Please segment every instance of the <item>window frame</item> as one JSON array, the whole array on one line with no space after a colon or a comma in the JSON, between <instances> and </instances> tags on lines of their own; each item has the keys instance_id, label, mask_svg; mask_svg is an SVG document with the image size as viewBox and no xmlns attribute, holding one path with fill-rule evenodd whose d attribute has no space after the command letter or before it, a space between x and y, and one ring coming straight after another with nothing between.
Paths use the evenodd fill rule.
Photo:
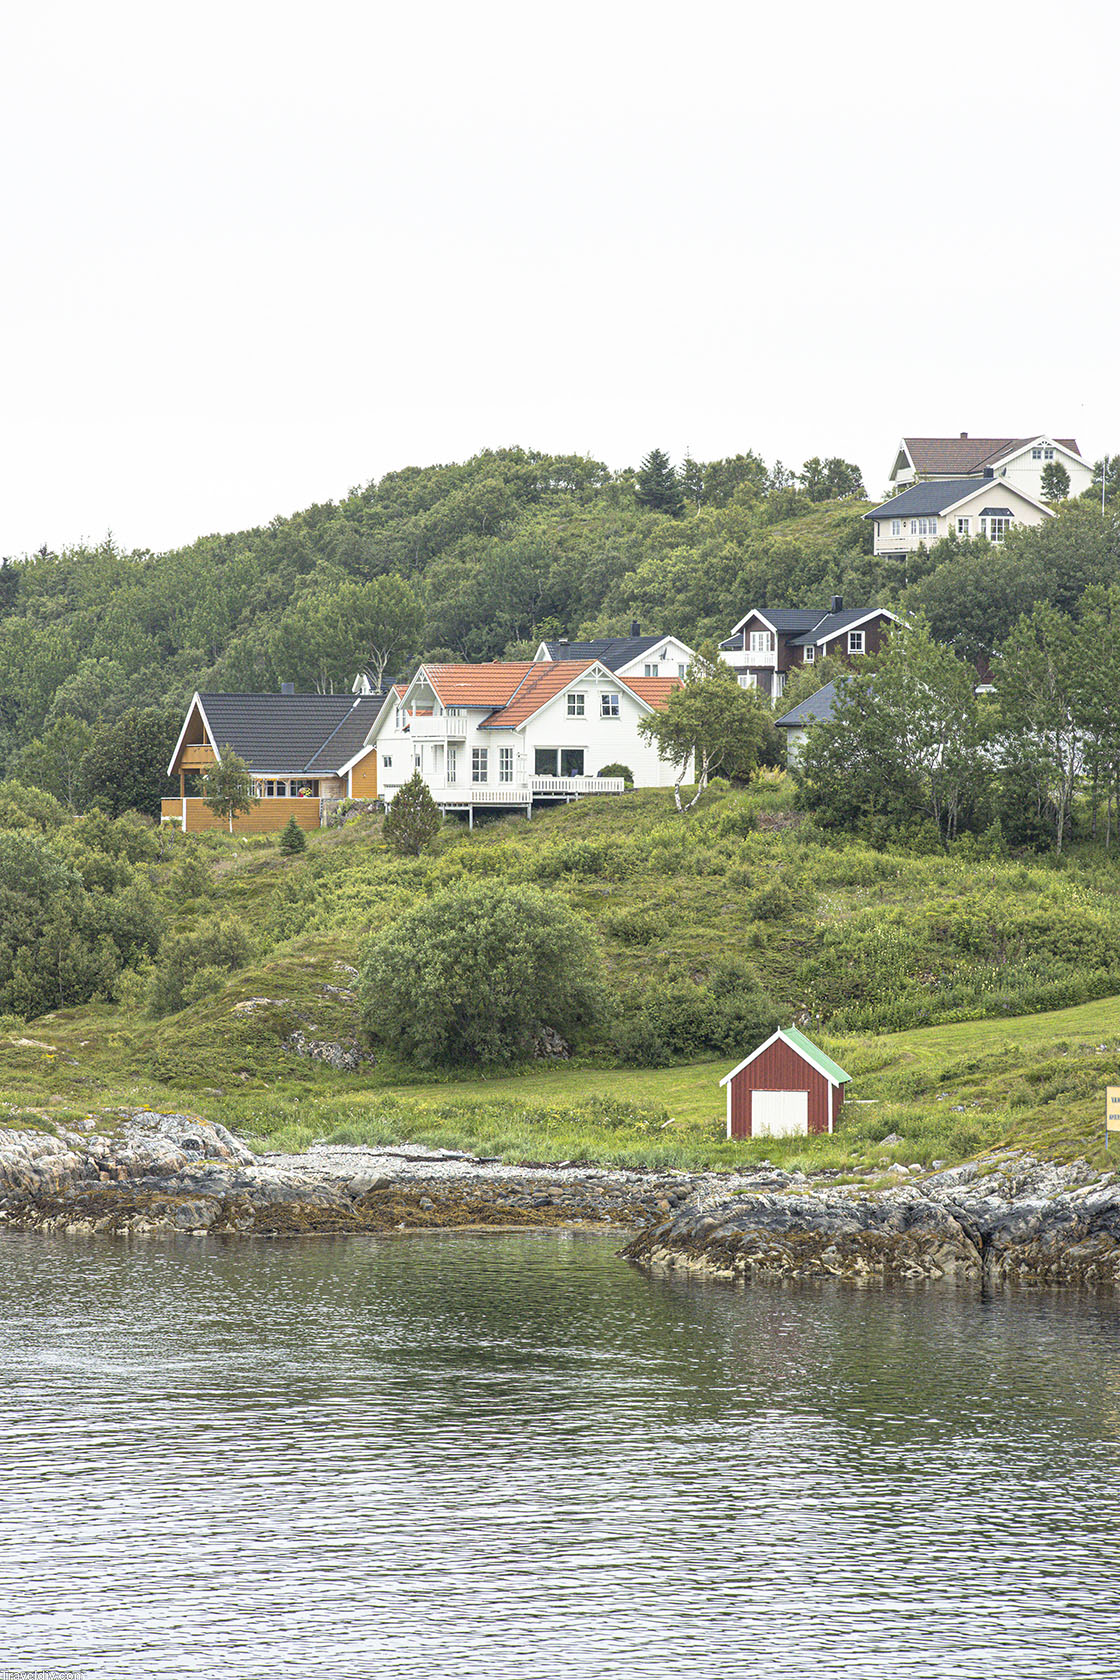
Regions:
<instances>
[{"instance_id":1,"label":"window frame","mask_svg":"<svg viewBox=\"0 0 1120 1680\"><path fill-rule=\"evenodd\" d=\"M514 748L510 746L499 746L498 751L498 783L507 785L512 784L514 779Z\"/></svg>"},{"instance_id":2,"label":"window frame","mask_svg":"<svg viewBox=\"0 0 1120 1680\"><path fill-rule=\"evenodd\" d=\"M621 715L621 697L619 691L601 691L600 696L601 705L600 716L602 720L619 720Z\"/></svg>"},{"instance_id":3,"label":"window frame","mask_svg":"<svg viewBox=\"0 0 1120 1680\"><path fill-rule=\"evenodd\" d=\"M586 717L585 700L584 692L569 692L567 696L567 717L572 718L582 718Z\"/></svg>"},{"instance_id":4,"label":"window frame","mask_svg":"<svg viewBox=\"0 0 1120 1680\"><path fill-rule=\"evenodd\" d=\"M471 776L472 785L482 785L488 783L488 767L489 747L472 747Z\"/></svg>"},{"instance_id":5,"label":"window frame","mask_svg":"<svg viewBox=\"0 0 1120 1680\"><path fill-rule=\"evenodd\" d=\"M861 629L850 629L847 634L848 648L848 654L862 654L866 651L865 640L865 631Z\"/></svg>"}]
</instances>

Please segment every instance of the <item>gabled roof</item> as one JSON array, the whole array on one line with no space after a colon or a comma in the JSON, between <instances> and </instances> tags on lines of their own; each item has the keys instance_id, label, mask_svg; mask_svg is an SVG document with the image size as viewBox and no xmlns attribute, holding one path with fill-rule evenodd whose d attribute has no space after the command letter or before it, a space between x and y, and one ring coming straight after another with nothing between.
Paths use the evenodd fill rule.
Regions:
<instances>
[{"instance_id":1,"label":"gabled roof","mask_svg":"<svg viewBox=\"0 0 1120 1680\"><path fill-rule=\"evenodd\" d=\"M783 1040L799 1055L827 1078L830 1084L836 1086L850 1082L850 1076L835 1062L816 1046L795 1027L778 1030L733 1068L720 1082L721 1087L726 1085L759 1056L779 1040Z\"/></svg>"},{"instance_id":2,"label":"gabled roof","mask_svg":"<svg viewBox=\"0 0 1120 1680\"><path fill-rule=\"evenodd\" d=\"M741 631L752 617L757 617L778 634L799 634L810 630L824 618L828 616L828 608L793 609L765 608L750 609L733 628L732 636Z\"/></svg>"},{"instance_id":3,"label":"gabled roof","mask_svg":"<svg viewBox=\"0 0 1120 1680\"><path fill-rule=\"evenodd\" d=\"M897 616L884 607L860 607L827 614L813 630L802 636L791 638L790 646L819 645L846 631L874 618L885 617L897 623Z\"/></svg>"},{"instance_id":4,"label":"gabled roof","mask_svg":"<svg viewBox=\"0 0 1120 1680\"><path fill-rule=\"evenodd\" d=\"M195 695L187 719L197 706L214 749L219 755L227 745L255 772L281 774L334 774L358 751L382 705L383 695L308 695L200 693ZM187 728L186 722L171 761L174 766Z\"/></svg>"},{"instance_id":5,"label":"gabled roof","mask_svg":"<svg viewBox=\"0 0 1120 1680\"><path fill-rule=\"evenodd\" d=\"M814 722L829 721L833 714L836 697L836 684L833 680L814 693L808 696L776 720L776 726L789 728L802 727Z\"/></svg>"},{"instance_id":6,"label":"gabled roof","mask_svg":"<svg viewBox=\"0 0 1120 1680\"><path fill-rule=\"evenodd\" d=\"M443 705L457 705L489 708L505 705L510 699L520 683L533 671L541 667L529 661L516 661L479 664L427 664L420 667L417 676L425 676ZM572 680L570 672L566 680Z\"/></svg>"},{"instance_id":7,"label":"gabled roof","mask_svg":"<svg viewBox=\"0 0 1120 1680\"><path fill-rule=\"evenodd\" d=\"M1054 511L1008 480L1001 477L983 477L922 482L902 492L861 517L873 520L879 520L949 513L980 496L1009 495L1017 498L1050 517L1055 517Z\"/></svg>"},{"instance_id":8,"label":"gabled roof","mask_svg":"<svg viewBox=\"0 0 1120 1680\"><path fill-rule=\"evenodd\" d=\"M581 642L545 641L542 645L547 651L549 661L582 661L597 660L613 672L644 654L666 639L664 635L612 638Z\"/></svg>"},{"instance_id":9,"label":"gabled roof","mask_svg":"<svg viewBox=\"0 0 1120 1680\"><path fill-rule=\"evenodd\" d=\"M679 677L651 678L621 677L596 659L580 666L570 661L536 662L506 705L497 710L481 724L479 728L514 728L524 723L550 701L575 684L579 679L597 671L633 694L651 710L659 709L673 690L682 685Z\"/></svg>"},{"instance_id":10,"label":"gabled roof","mask_svg":"<svg viewBox=\"0 0 1120 1680\"><path fill-rule=\"evenodd\" d=\"M903 445L916 472L944 474L974 474L1042 438L1046 434L1034 434L1016 438L971 438L967 436L954 438L909 437L903 439ZM1076 440L1068 438L1051 440L1080 458Z\"/></svg>"}]
</instances>

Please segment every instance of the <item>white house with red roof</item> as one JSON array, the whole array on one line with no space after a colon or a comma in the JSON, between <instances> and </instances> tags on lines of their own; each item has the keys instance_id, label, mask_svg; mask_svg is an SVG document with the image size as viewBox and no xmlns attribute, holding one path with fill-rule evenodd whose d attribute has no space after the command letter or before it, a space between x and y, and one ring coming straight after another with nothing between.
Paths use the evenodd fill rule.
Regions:
<instances>
[{"instance_id":1,"label":"white house with red roof","mask_svg":"<svg viewBox=\"0 0 1120 1680\"><path fill-rule=\"evenodd\" d=\"M662 707L680 678L621 676L600 660L542 660L478 664L423 664L407 684L398 684L384 702L366 741L376 746L379 790L386 802L419 769L440 809L472 812L481 807L530 811L534 803L625 791L624 777L600 774L605 766L626 765L637 787L670 787L677 780L674 769L638 731L640 721Z\"/></svg>"}]
</instances>

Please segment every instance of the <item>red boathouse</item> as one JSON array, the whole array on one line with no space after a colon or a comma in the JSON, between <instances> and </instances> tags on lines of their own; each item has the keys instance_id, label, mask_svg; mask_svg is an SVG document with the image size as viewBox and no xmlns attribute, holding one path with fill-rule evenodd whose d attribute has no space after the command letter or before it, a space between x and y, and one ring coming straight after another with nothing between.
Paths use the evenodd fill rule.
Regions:
<instances>
[{"instance_id":1,"label":"red boathouse","mask_svg":"<svg viewBox=\"0 0 1120 1680\"><path fill-rule=\"evenodd\" d=\"M727 1138L775 1137L830 1133L835 1130L843 1099L843 1087L851 1081L849 1075L795 1028L779 1029L719 1082L727 1089Z\"/></svg>"}]
</instances>

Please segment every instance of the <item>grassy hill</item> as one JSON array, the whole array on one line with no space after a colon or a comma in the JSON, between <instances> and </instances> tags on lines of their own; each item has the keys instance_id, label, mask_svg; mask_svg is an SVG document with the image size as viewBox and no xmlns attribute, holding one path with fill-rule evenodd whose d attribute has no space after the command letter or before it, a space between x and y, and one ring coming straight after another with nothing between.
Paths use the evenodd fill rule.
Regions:
<instances>
[{"instance_id":1,"label":"grassy hill","mask_svg":"<svg viewBox=\"0 0 1120 1680\"><path fill-rule=\"evenodd\" d=\"M317 1138L378 1142L410 1138L533 1159L594 1159L687 1165L726 1164L753 1154L851 1168L960 1158L1009 1138L1058 1154L1101 1152L1103 1087L1120 1077L1120 897L1114 865L1088 856L1062 869L986 855L973 846L930 857L827 843L794 820L781 776L742 792L715 788L691 820L678 818L661 792L583 802L537 818L500 820L470 834L448 825L429 857L399 861L384 850L376 818L315 835L303 857L284 860L271 840L178 842L146 868L165 926L164 952L218 924L241 923L251 946L245 966L189 975L185 1006L156 1019L149 1012L156 970L140 966L120 979L117 1002L52 1012L31 1023L0 1020L0 1115L7 1123L108 1122L121 1106L186 1107L295 1148ZM344 1074L293 1053L291 1038L349 1045L358 1020L353 971L366 936L441 884L478 875L514 882L532 880L564 896L593 926L604 950L611 1010L569 1063L540 1063L512 1077L429 1080L386 1061ZM835 1139L728 1145L718 1078L749 1047L736 1038L735 1000L747 992L770 999L776 1018L802 1022L854 1076L842 1130Z\"/></svg>"}]
</instances>

